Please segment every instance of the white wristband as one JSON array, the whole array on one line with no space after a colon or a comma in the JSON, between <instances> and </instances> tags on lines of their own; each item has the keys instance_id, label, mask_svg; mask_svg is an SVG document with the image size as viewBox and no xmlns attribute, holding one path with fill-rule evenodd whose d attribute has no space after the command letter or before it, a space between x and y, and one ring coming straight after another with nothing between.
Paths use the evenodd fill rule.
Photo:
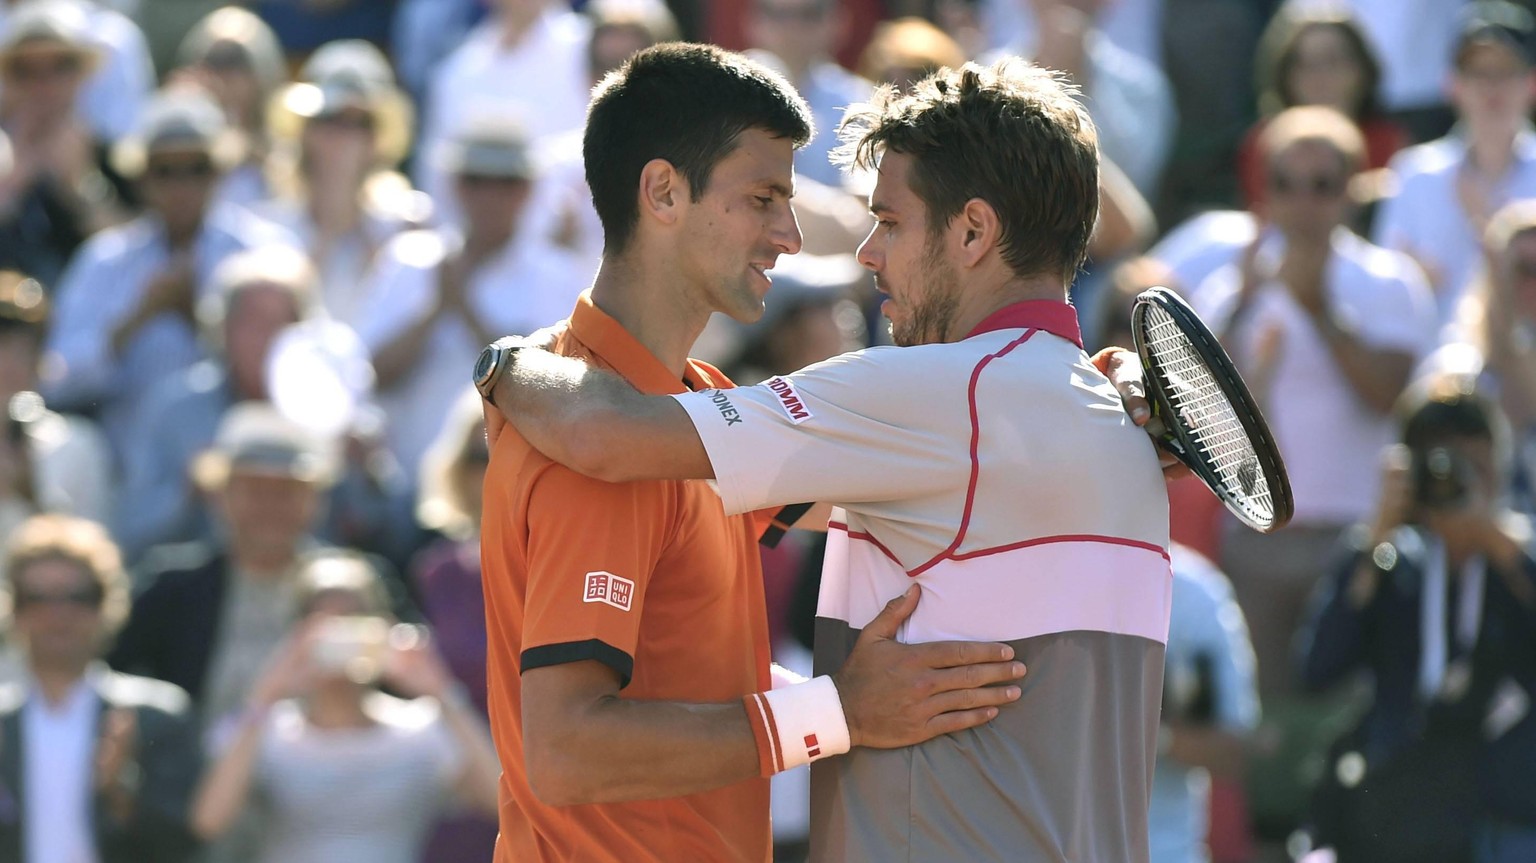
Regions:
<instances>
[{"instance_id":1,"label":"white wristband","mask_svg":"<svg viewBox=\"0 0 1536 863\"><path fill-rule=\"evenodd\" d=\"M765 766L772 765L769 775L813 762L822 758L845 753L851 748L850 737L839 694L830 676L820 676L804 682L747 697L748 711L757 710L753 725L762 730L767 746Z\"/></svg>"}]
</instances>

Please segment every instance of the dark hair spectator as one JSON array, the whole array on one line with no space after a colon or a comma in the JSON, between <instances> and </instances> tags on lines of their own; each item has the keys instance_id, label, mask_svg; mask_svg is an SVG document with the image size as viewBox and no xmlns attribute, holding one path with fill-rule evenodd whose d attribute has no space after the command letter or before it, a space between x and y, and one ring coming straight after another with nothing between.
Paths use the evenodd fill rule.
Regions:
<instances>
[{"instance_id":1,"label":"dark hair spectator","mask_svg":"<svg viewBox=\"0 0 1536 863\"><path fill-rule=\"evenodd\" d=\"M1311 7L1296 3L1283 7L1272 19L1260 42L1256 73L1259 108L1262 119L1249 130L1238 152L1238 172L1244 198L1251 206L1265 198L1265 166L1260 162L1261 145L1259 140L1270 118L1289 108L1308 105L1332 107L1351 119L1359 128L1364 140L1364 169L1383 169L1396 152L1411 142L1406 132L1384 115L1379 104L1381 67L1360 23L1347 8L1333 6Z\"/></svg>"},{"instance_id":2,"label":"dark hair spectator","mask_svg":"<svg viewBox=\"0 0 1536 863\"><path fill-rule=\"evenodd\" d=\"M685 176L692 200L701 199L714 166L734 150L740 133L759 124L774 137L787 138L797 147L809 140L812 129L808 108L779 77L763 68L732 59L717 47L680 44L655 46L631 58L622 70L599 84L592 101L583 146L588 184L604 231L606 252L613 255L625 249L638 218L637 184L644 165L655 159L667 160ZM657 112L688 119L665 125L651 122Z\"/></svg>"}]
</instances>

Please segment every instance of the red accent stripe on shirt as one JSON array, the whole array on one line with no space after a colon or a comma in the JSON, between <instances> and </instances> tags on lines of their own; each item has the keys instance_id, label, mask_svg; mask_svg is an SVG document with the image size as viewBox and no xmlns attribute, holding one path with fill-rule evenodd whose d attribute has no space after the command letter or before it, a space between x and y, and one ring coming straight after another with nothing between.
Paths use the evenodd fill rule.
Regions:
<instances>
[{"instance_id":1,"label":"red accent stripe on shirt","mask_svg":"<svg viewBox=\"0 0 1536 863\"><path fill-rule=\"evenodd\" d=\"M893 562L901 566L899 559L875 537L866 532L856 532L850 531L848 525L841 522L829 521L828 530L840 530L848 534L849 538L863 540L871 543Z\"/></svg>"},{"instance_id":2,"label":"red accent stripe on shirt","mask_svg":"<svg viewBox=\"0 0 1536 863\"><path fill-rule=\"evenodd\" d=\"M1099 543L1132 547L1157 553L1165 559L1170 559L1167 549L1152 543L1127 538L1102 535L1084 534L1080 535L1058 535L1037 538L999 546L949 556L954 560L964 560L996 554L1027 547L1047 544L1080 542L1085 543Z\"/></svg>"},{"instance_id":3,"label":"red accent stripe on shirt","mask_svg":"<svg viewBox=\"0 0 1536 863\"><path fill-rule=\"evenodd\" d=\"M979 439L980 435L979 416L976 395L977 386L982 372L990 362L1006 355L1029 340L1039 329L1030 329L998 351L983 357L973 370L968 387L968 401L971 426L970 457L971 467L962 519L959 529L951 545L937 556L908 573L911 577L916 577L944 559L952 557L963 541L968 529L973 510L974 500L979 478Z\"/></svg>"}]
</instances>

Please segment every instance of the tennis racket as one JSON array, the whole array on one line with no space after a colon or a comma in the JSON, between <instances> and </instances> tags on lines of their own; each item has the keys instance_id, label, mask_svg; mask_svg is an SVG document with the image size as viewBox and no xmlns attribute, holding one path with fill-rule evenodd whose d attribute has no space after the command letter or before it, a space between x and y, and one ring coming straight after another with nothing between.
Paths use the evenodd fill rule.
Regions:
<instances>
[{"instance_id":1,"label":"tennis racket","mask_svg":"<svg viewBox=\"0 0 1536 863\"><path fill-rule=\"evenodd\" d=\"M1261 532L1272 532L1287 523L1293 514L1293 498L1283 461L1259 409L1226 352L1188 304L1171 290L1156 286L1139 294L1132 311L1132 336L1143 367L1153 412L1166 426L1160 442L1193 471L1241 521Z\"/></svg>"}]
</instances>

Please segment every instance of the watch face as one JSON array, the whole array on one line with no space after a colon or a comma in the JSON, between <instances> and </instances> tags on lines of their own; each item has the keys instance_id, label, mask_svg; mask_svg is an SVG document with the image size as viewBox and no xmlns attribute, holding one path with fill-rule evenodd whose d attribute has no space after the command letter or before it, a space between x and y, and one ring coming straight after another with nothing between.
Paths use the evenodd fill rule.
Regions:
<instances>
[{"instance_id":1,"label":"watch face","mask_svg":"<svg viewBox=\"0 0 1536 863\"><path fill-rule=\"evenodd\" d=\"M497 352L495 348L488 346L482 351L477 360L474 371L474 380L478 385L486 381L494 365Z\"/></svg>"}]
</instances>

